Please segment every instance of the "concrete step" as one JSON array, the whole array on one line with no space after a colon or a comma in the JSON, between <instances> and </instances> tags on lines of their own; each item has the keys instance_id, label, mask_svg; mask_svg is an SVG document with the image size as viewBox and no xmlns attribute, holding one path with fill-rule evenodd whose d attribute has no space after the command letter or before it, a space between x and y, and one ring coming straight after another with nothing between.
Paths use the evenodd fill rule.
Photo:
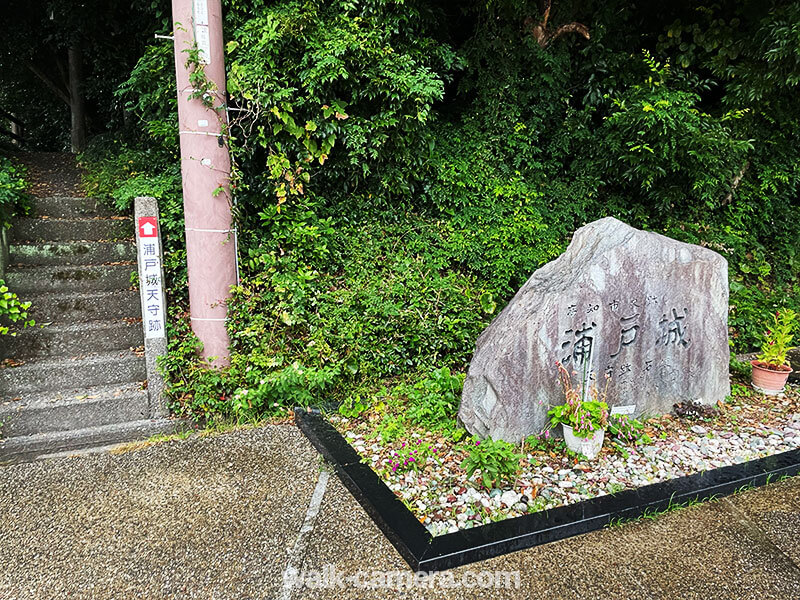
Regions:
<instances>
[{"instance_id":1,"label":"concrete step","mask_svg":"<svg viewBox=\"0 0 800 600\"><path fill-rule=\"evenodd\" d=\"M131 219L120 217L80 218L52 218L19 218L12 227L12 239L15 243L38 241L50 242L73 241L105 241L125 239L133 239L134 235L133 225Z\"/></svg>"},{"instance_id":2,"label":"concrete step","mask_svg":"<svg viewBox=\"0 0 800 600\"><path fill-rule=\"evenodd\" d=\"M38 244L11 244L10 249L10 265L27 265L100 264L130 261L136 261L137 255L135 245L130 242L69 242Z\"/></svg>"},{"instance_id":3,"label":"concrete step","mask_svg":"<svg viewBox=\"0 0 800 600\"><path fill-rule=\"evenodd\" d=\"M116 211L101 203L95 198L82 198L58 196L38 198L34 201L33 215L38 216L45 216L61 218L70 218L88 216L112 216L118 214Z\"/></svg>"},{"instance_id":4,"label":"concrete step","mask_svg":"<svg viewBox=\"0 0 800 600\"><path fill-rule=\"evenodd\" d=\"M110 292L96 292L90 293L76 292L57 294L39 294L33 300L33 305L28 313L39 323L74 323L99 320L133 318L141 318L141 303L139 291L126 289Z\"/></svg>"},{"instance_id":5,"label":"concrete step","mask_svg":"<svg viewBox=\"0 0 800 600\"><path fill-rule=\"evenodd\" d=\"M20 366L0 368L0 400L6 401L19 397L24 397L26 393L75 388L129 383L146 380L145 357L136 356L132 351L118 351L116 352L94 355L73 359L54 359L38 360L25 363Z\"/></svg>"},{"instance_id":6,"label":"concrete step","mask_svg":"<svg viewBox=\"0 0 800 600\"><path fill-rule=\"evenodd\" d=\"M120 264L116 265L47 266L35 266L14 268L7 271L5 279L9 287L17 293L32 298L41 293L80 291L92 292L118 290L127 288L131 286L131 273L135 272L137 268L135 264Z\"/></svg>"},{"instance_id":7,"label":"concrete step","mask_svg":"<svg viewBox=\"0 0 800 600\"><path fill-rule=\"evenodd\" d=\"M83 429L145 419L149 417L149 402L147 393L138 383L121 386L106 386L45 393L26 394L20 400L0 402L0 436L5 438L76 429Z\"/></svg>"},{"instance_id":8,"label":"concrete step","mask_svg":"<svg viewBox=\"0 0 800 600\"><path fill-rule=\"evenodd\" d=\"M70 451L77 451L88 448L99 447L137 440L143 440L158 434L168 434L176 432L183 424L180 420L160 419L148 419L95 427L91 427L75 430L44 433L0 439L0 463L13 463L48 457L49 455L60 454Z\"/></svg>"},{"instance_id":9,"label":"concrete step","mask_svg":"<svg viewBox=\"0 0 800 600\"><path fill-rule=\"evenodd\" d=\"M73 357L90 353L102 353L142 346L144 342L142 324L135 321L113 320L71 324L53 324L42 327L29 328L19 331L16 336L6 336L0 348L0 359L11 358L22 360L53 357Z\"/></svg>"}]
</instances>

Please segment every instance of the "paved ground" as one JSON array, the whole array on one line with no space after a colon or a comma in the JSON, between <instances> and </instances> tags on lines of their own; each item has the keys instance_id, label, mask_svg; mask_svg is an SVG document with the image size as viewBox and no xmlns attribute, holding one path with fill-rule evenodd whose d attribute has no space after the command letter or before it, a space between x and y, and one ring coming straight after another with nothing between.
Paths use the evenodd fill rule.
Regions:
<instances>
[{"instance_id":1,"label":"paved ground","mask_svg":"<svg viewBox=\"0 0 800 600\"><path fill-rule=\"evenodd\" d=\"M352 587L320 589L285 586L283 574L293 565L309 574L325 569L352 576L359 569L408 572L408 568L334 475L326 483L318 456L296 428L284 425L161 444L134 453L89 455L0 468L0 599L99 598L342 599L357 598L611 598L615 599L680 598L800 598L800 480L796 478L722 500L547 545L451 571L454 580L480 581L480 571L520 571L521 589L484 590L475 588L366 590Z\"/></svg>"}]
</instances>

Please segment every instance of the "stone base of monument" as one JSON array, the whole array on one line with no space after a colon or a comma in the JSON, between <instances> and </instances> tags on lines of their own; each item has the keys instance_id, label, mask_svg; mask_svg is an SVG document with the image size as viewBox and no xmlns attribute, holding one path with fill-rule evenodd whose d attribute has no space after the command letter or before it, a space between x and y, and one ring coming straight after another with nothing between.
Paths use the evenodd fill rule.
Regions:
<instances>
[{"instance_id":1,"label":"stone base of monument","mask_svg":"<svg viewBox=\"0 0 800 600\"><path fill-rule=\"evenodd\" d=\"M729 495L745 487L760 486L783 477L800 474L800 449L791 450L759 459L676 478L509 519L441 535L433 536L417 518L369 466L337 430L316 410L296 408L295 421L314 446L333 467L341 480L413 570L419 572L440 571L600 529L609 524L650 514L683 504Z\"/></svg>"}]
</instances>

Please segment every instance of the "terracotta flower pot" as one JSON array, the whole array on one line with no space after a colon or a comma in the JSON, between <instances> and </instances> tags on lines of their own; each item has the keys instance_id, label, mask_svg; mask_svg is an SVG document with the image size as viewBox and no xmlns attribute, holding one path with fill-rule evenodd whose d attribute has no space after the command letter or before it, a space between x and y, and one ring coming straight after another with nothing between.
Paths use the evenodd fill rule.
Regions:
<instances>
[{"instance_id":1,"label":"terracotta flower pot","mask_svg":"<svg viewBox=\"0 0 800 600\"><path fill-rule=\"evenodd\" d=\"M768 368L768 364L755 360L751 361L752 368L752 385L756 390L768 395L776 395L782 393L789 376L793 372L790 366L782 365L780 369Z\"/></svg>"}]
</instances>

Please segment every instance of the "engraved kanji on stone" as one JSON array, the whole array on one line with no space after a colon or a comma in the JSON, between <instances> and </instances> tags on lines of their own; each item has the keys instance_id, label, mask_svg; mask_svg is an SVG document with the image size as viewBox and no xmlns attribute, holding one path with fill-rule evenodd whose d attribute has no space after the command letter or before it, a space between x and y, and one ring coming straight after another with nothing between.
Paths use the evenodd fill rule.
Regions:
<instances>
[{"instance_id":1,"label":"engraved kanji on stone","mask_svg":"<svg viewBox=\"0 0 800 600\"><path fill-rule=\"evenodd\" d=\"M614 358L620 353L623 348L632 344L635 340L640 326L635 323L640 314L637 313L629 317L622 317L620 320L620 339L618 349L614 353L610 355L610 358Z\"/></svg>"},{"instance_id":2,"label":"engraved kanji on stone","mask_svg":"<svg viewBox=\"0 0 800 600\"><path fill-rule=\"evenodd\" d=\"M665 346L672 344L679 345L685 347L689 346L689 340L686 339L686 328L683 322L688 315L688 308L683 308L683 315L679 315L677 309L672 308L672 318L670 319L666 314L662 315L662 319L659 321L662 331L659 342Z\"/></svg>"},{"instance_id":3,"label":"engraved kanji on stone","mask_svg":"<svg viewBox=\"0 0 800 600\"><path fill-rule=\"evenodd\" d=\"M579 328L565 331L566 335L574 334L574 340L561 343L562 350L567 350L568 354L563 358L562 362L566 364L571 360L575 362L575 366L582 365L590 360L594 342L593 329L597 325L594 321L588 327L584 321Z\"/></svg>"}]
</instances>

